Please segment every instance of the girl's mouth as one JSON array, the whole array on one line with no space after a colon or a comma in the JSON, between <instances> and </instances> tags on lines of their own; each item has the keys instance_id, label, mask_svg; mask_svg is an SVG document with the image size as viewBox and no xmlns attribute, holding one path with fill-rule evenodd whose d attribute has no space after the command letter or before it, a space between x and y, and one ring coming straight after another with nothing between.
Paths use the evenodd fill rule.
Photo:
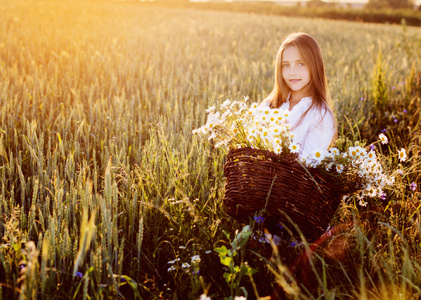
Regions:
<instances>
[{"instance_id":1,"label":"girl's mouth","mask_svg":"<svg viewBox=\"0 0 421 300\"><path fill-rule=\"evenodd\" d=\"M290 79L289 81L293 83L299 82L301 80L299 79Z\"/></svg>"}]
</instances>

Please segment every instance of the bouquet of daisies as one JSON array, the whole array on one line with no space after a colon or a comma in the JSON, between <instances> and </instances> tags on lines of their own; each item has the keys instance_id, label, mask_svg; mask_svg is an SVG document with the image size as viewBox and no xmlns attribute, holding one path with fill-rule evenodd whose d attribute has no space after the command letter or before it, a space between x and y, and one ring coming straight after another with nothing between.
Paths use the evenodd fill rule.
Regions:
<instances>
[{"instance_id":1,"label":"bouquet of daisies","mask_svg":"<svg viewBox=\"0 0 421 300\"><path fill-rule=\"evenodd\" d=\"M360 205L366 205L365 197L382 197L385 185L391 185L394 181L394 177L389 177L384 173L373 146L367 149L360 146L351 146L343 152L336 148L332 148L327 151L316 150L307 157L299 157L300 145L294 142L294 137L288 120L289 112L278 109L260 108L258 103L247 104L247 97L241 101L233 101L227 100L221 104L219 111L215 107L211 107L206 110L208 115L206 124L192 132L201 135L209 135L209 139L215 141L215 147L221 147L230 150L248 147L254 149L269 150L278 155L296 155L296 160L303 166L310 169L317 169L324 172L328 175L334 176L337 181L349 186L345 194L354 194L358 195Z\"/></svg>"}]
</instances>

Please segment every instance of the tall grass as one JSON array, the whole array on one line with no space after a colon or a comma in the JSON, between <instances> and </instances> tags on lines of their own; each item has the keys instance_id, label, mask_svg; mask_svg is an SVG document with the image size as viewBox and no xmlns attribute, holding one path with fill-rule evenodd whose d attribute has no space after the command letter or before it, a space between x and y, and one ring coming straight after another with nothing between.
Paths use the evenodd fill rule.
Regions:
<instances>
[{"instance_id":1,"label":"tall grass","mask_svg":"<svg viewBox=\"0 0 421 300\"><path fill-rule=\"evenodd\" d=\"M273 62L282 37L292 31L303 30L315 36L322 46L332 95L341 130L340 142L359 139L373 140L385 126L392 142L384 148L386 164L392 169L397 166L396 148L408 148L412 158L403 167L404 171L395 190L388 192L388 206L372 216L374 221L365 224L362 212L350 200L340 211L337 221L361 220L361 229L352 229L349 238L357 247L356 253L361 253L355 277L346 282L336 281L339 275L319 281L326 295L335 295L337 289L350 296L404 291L418 292L420 267L418 194L407 187L418 175L418 135L419 95L415 78L418 70L410 77L409 68L421 65L421 58L413 48L421 39L419 31L410 27L368 25L353 23L177 9L161 9L130 2L67 2L18 0L0 5L0 99L2 108L0 112L0 234L3 238L0 247L0 285L3 299L42 297L79 298L198 298L203 292L218 298L235 296L222 275L226 272L213 248L231 244L236 229L243 226L226 216L222 205L224 153L192 135L191 131L204 123L205 109L226 99L238 99L248 96L254 101L261 101L271 89L273 82ZM259 276L242 276L238 286L250 296L270 294L276 288L281 268L279 264L270 271L261 261L273 251L258 244L254 246L251 237L249 248L260 256L244 249L236 256L237 265L249 264L258 271ZM390 77L388 116L374 108L370 97L373 70L380 48ZM314 267L321 277L331 273L325 256L320 255L323 268ZM320 292L316 287L315 292L302 290L298 295L312 297ZM294 248L293 253L280 253L284 258L300 251ZM413 87L408 87L407 78L413 78ZM371 243L374 238L387 243ZM190 260L200 254L200 262ZM338 270L347 270L339 264Z\"/></svg>"}]
</instances>

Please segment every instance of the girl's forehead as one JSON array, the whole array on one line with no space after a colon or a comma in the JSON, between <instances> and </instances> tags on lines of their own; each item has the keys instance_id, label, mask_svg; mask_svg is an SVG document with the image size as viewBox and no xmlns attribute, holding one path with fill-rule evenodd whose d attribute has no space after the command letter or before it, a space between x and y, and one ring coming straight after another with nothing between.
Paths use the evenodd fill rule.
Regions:
<instances>
[{"instance_id":1,"label":"girl's forehead","mask_svg":"<svg viewBox=\"0 0 421 300\"><path fill-rule=\"evenodd\" d=\"M282 55L282 61L287 60L301 60L303 59L301 54L297 47L296 47L292 45L290 46L288 46L283 50Z\"/></svg>"}]
</instances>

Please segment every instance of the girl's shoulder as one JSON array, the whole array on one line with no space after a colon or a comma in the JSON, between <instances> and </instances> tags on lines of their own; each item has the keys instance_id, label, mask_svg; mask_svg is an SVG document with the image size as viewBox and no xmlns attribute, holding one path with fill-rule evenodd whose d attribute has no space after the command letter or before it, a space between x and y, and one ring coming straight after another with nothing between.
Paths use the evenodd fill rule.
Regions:
<instances>
[{"instance_id":1,"label":"girl's shoulder","mask_svg":"<svg viewBox=\"0 0 421 300\"><path fill-rule=\"evenodd\" d=\"M308 118L311 123L316 124L322 123L326 125L327 126L333 126L335 122L335 117L333 113L329 108L324 105L323 105L319 107L315 106L309 110L306 117Z\"/></svg>"}]
</instances>

